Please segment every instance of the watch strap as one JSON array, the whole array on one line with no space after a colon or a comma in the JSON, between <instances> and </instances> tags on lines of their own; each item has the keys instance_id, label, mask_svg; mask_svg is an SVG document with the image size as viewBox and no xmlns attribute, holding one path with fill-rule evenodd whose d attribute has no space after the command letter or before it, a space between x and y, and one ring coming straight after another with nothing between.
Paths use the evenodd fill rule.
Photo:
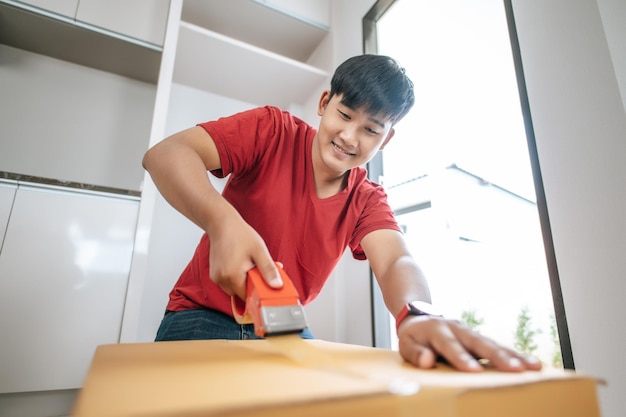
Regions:
<instances>
[{"instance_id":1,"label":"watch strap","mask_svg":"<svg viewBox=\"0 0 626 417\"><path fill-rule=\"evenodd\" d=\"M396 317L396 334L401 324L408 316L424 316L422 315L440 317L442 316L439 312L435 311L435 307L430 304L426 302L420 301L415 301L405 304Z\"/></svg>"},{"instance_id":2,"label":"watch strap","mask_svg":"<svg viewBox=\"0 0 626 417\"><path fill-rule=\"evenodd\" d=\"M396 334L398 331L399 327L403 320L407 318L409 316L410 310L410 306L409 304L405 304L402 309L396 317Z\"/></svg>"}]
</instances>

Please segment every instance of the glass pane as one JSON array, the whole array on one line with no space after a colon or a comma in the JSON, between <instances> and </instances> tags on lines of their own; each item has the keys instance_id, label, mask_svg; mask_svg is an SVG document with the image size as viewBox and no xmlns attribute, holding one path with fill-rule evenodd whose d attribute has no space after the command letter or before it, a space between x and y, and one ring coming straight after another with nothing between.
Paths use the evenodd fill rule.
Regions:
<instances>
[{"instance_id":1,"label":"glass pane","mask_svg":"<svg viewBox=\"0 0 626 417\"><path fill-rule=\"evenodd\" d=\"M383 152L383 181L399 222L405 229L411 250L428 276L434 303L443 309L449 317L462 319L482 333L510 346L535 353L548 365L559 365L560 352L556 332L553 307L526 140L504 7L500 0L398 0L377 23L378 53L393 56L404 66L415 85L416 105L407 118L398 124L396 136Z\"/></svg>"}]
</instances>

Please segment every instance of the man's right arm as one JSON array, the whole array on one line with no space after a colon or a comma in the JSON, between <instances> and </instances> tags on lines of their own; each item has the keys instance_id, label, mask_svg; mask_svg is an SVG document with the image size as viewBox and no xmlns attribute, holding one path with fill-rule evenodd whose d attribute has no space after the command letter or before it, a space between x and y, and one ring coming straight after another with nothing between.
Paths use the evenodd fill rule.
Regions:
<instances>
[{"instance_id":1,"label":"man's right arm","mask_svg":"<svg viewBox=\"0 0 626 417\"><path fill-rule=\"evenodd\" d=\"M143 159L143 166L150 174L156 186L167 202L205 231L211 239L210 252L210 277L228 294L245 298L245 279L247 271L256 265L271 286L281 286L278 272L261 236L243 220L237 211L220 194L213 186L208 178L207 171L221 168L220 158L214 140L202 127L196 126L170 136L148 150Z\"/></svg>"}]
</instances>

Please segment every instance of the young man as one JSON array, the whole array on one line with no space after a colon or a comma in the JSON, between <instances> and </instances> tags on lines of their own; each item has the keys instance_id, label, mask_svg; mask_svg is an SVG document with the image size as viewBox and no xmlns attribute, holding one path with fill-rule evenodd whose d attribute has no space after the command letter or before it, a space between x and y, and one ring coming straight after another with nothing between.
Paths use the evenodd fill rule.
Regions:
<instances>
[{"instance_id":1,"label":"young man","mask_svg":"<svg viewBox=\"0 0 626 417\"><path fill-rule=\"evenodd\" d=\"M498 345L456 322L429 314L430 295L425 278L409 252L381 187L369 181L363 167L394 135L393 125L407 114L414 102L413 86L402 68L392 58L375 55L361 55L349 59L337 68L331 82L331 90L322 92L317 111L321 118L318 130L274 107L259 108L196 126L168 137L147 152L143 162L161 193L169 203L205 231L193 257L171 292L166 314L157 335L157 340L204 339L236 339L253 337L253 328L236 324L232 316L230 296L245 298L246 271L256 266L270 286L279 287L283 284L273 261L280 261L297 288L303 305L314 299L348 245L356 259L368 259L382 291L387 308L398 320L399 351L404 359L420 368L431 368L439 355L462 371L479 371L483 368L475 358L485 358L498 369L512 371L541 368L539 362ZM207 170L219 177L231 176L221 196L210 184Z\"/></svg>"}]
</instances>

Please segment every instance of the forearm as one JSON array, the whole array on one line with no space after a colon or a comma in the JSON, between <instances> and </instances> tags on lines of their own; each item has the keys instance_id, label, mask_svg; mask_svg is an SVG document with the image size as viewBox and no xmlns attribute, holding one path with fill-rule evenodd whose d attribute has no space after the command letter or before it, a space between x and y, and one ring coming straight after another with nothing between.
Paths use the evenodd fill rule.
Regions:
<instances>
[{"instance_id":1,"label":"forearm","mask_svg":"<svg viewBox=\"0 0 626 417\"><path fill-rule=\"evenodd\" d=\"M417 300L431 302L431 297L427 281L424 274L414 260L410 255L403 255L394 260L384 272L382 272L380 277L377 276L377 280L381 289L385 303L389 311L395 316L402 308L408 302Z\"/></svg>"},{"instance_id":2,"label":"forearm","mask_svg":"<svg viewBox=\"0 0 626 417\"><path fill-rule=\"evenodd\" d=\"M362 239L361 243L383 294L384 301L388 309L395 317L406 303L413 301L431 301L429 288L424 274L415 261L407 247L403 236L399 231L388 229L381 229L369 233Z\"/></svg>"}]
</instances>

